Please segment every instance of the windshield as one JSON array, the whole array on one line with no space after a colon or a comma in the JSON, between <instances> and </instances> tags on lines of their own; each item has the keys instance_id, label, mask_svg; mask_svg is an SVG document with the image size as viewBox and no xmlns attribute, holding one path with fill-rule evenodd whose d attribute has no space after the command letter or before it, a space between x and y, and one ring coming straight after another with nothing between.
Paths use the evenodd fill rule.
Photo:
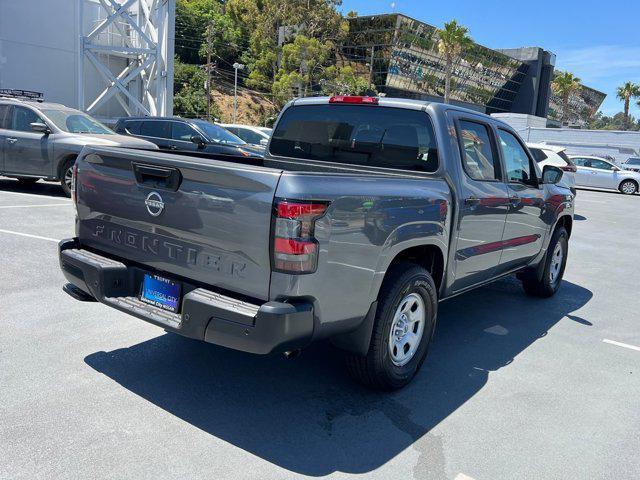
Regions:
<instances>
[{"instance_id":1,"label":"windshield","mask_svg":"<svg viewBox=\"0 0 640 480\"><path fill-rule=\"evenodd\" d=\"M640 166L640 158L630 158L626 163L627 165Z\"/></svg>"},{"instance_id":2,"label":"windshield","mask_svg":"<svg viewBox=\"0 0 640 480\"><path fill-rule=\"evenodd\" d=\"M223 128L205 121L195 121L194 123L203 131L212 142L216 144L235 145L245 145L244 141L227 130Z\"/></svg>"},{"instance_id":3,"label":"windshield","mask_svg":"<svg viewBox=\"0 0 640 480\"><path fill-rule=\"evenodd\" d=\"M41 110L57 127L66 132L72 133L107 134L115 134L110 129L88 115L76 110Z\"/></svg>"}]
</instances>

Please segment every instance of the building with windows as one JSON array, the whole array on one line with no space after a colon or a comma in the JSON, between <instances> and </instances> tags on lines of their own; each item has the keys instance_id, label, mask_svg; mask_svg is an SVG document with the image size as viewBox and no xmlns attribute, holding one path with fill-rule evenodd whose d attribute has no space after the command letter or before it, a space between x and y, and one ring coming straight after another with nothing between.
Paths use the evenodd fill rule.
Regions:
<instances>
[{"instance_id":1,"label":"building with windows","mask_svg":"<svg viewBox=\"0 0 640 480\"><path fill-rule=\"evenodd\" d=\"M437 28L404 15L394 14L356 17L350 19L350 33L338 55L338 61L351 66L361 75L367 76L378 92L391 96L439 101L444 97L446 59L438 52L438 41ZM453 66L452 90L451 99L453 103L486 113L518 113L559 120L558 100L551 91L551 84L554 74L555 54L538 47L496 50L474 43ZM581 126L595 113L606 96L586 86L570 100L570 125Z\"/></svg>"}]
</instances>

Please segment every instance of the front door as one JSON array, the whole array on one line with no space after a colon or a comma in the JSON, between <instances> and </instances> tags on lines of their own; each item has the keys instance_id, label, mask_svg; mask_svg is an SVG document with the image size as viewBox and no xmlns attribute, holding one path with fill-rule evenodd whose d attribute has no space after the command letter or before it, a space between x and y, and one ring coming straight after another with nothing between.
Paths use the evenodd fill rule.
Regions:
<instances>
[{"instance_id":1,"label":"front door","mask_svg":"<svg viewBox=\"0 0 640 480\"><path fill-rule=\"evenodd\" d=\"M32 109L20 106L12 106L9 115L8 129L4 131L4 171L9 174L40 176L52 176L52 153L50 135L34 131L29 124L36 122L45 123L43 119Z\"/></svg>"},{"instance_id":2,"label":"front door","mask_svg":"<svg viewBox=\"0 0 640 480\"><path fill-rule=\"evenodd\" d=\"M538 174L533 160L522 143L513 133L503 129L497 130L501 156L503 161L510 205L503 236L503 248L498 273L505 273L519 267L527 265L541 251L545 234L548 228L543 219L545 204L543 184L539 184Z\"/></svg>"},{"instance_id":3,"label":"front door","mask_svg":"<svg viewBox=\"0 0 640 480\"><path fill-rule=\"evenodd\" d=\"M458 217L458 238L455 244L454 269L455 277L451 285L452 292L457 292L492 278L499 263L502 246L502 237L508 210L508 199L506 186L502 181L501 168L496 143L489 125L483 122L482 118L466 114L456 118L456 127L462 166L460 192L461 205Z\"/></svg>"},{"instance_id":4,"label":"front door","mask_svg":"<svg viewBox=\"0 0 640 480\"><path fill-rule=\"evenodd\" d=\"M616 167L612 164L606 161L597 159L591 159L592 181L591 186L596 188L617 189L619 183L617 179Z\"/></svg>"}]
</instances>

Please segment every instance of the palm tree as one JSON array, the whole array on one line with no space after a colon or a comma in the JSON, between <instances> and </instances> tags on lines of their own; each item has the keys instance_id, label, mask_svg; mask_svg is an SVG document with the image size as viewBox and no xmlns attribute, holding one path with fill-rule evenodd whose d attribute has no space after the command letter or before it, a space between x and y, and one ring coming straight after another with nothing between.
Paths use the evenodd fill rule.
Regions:
<instances>
[{"instance_id":1,"label":"palm tree","mask_svg":"<svg viewBox=\"0 0 640 480\"><path fill-rule=\"evenodd\" d=\"M439 53L444 56L446 61L445 70L445 91L444 102L448 104L450 100L452 72L454 61L458 60L465 49L472 45L472 41L468 34L468 29L458 24L456 19L444 24L444 28L438 30L438 38L439 36L438 47Z\"/></svg>"},{"instance_id":2,"label":"palm tree","mask_svg":"<svg viewBox=\"0 0 640 480\"><path fill-rule=\"evenodd\" d=\"M631 99L640 96L640 85L635 84L631 82L625 82L622 86L618 87L617 92L617 98L622 101L624 101L624 129L627 130L629 129L629 125L630 115L629 117L630 103Z\"/></svg>"},{"instance_id":3,"label":"palm tree","mask_svg":"<svg viewBox=\"0 0 640 480\"><path fill-rule=\"evenodd\" d=\"M562 101L562 123L568 122L569 116L569 99L572 93L579 91L582 87L580 78L569 72L558 72L555 77L552 83L552 89L555 94L561 97Z\"/></svg>"}]
</instances>

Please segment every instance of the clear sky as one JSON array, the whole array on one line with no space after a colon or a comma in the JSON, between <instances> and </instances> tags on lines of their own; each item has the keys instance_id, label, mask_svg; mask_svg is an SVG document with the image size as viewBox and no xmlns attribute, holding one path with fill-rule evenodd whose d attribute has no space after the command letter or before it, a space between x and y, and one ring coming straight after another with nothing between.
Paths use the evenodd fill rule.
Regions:
<instances>
[{"instance_id":1,"label":"clear sky","mask_svg":"<svg viewBox=\"0 0 640 480\"><path fill-rule=\"evenodd\" d=\"M611 115L622 110L622 103L616 99L615 88L626 81L640 82L640 0L608 0L604 1L582 0L531 0L527 1L469 0L343 0L342 9L344 13L354 9L361 15L394 12L405 14L430 24L440 27L447 21L454 19L469 28L471 37L477 42L491 48L512 48L526 46L539 46L557 54L556 68L570 71L582 79L583 83L608 94L601 109L606 114ZM632 112L636 117L640 117L640 107L634 106Z\"/></svg>"}]
</instances>

